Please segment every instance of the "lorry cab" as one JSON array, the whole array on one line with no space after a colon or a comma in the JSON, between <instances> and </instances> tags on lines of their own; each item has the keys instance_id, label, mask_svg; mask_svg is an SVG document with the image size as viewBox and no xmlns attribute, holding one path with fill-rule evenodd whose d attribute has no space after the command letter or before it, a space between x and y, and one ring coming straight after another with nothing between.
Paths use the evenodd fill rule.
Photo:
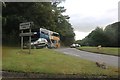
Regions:
<instances>
[{"instance_id":1,"label":"lorry cab","mask_svg":"<svg viewBox=\"0 0 120 80\"><path fill-rule=\"evenodd\" d=\"M55 36L51 36L51 40L53 44L54 49L55 48L59 48L60 46L60 38Z\"/></svg>"}]
</instances>

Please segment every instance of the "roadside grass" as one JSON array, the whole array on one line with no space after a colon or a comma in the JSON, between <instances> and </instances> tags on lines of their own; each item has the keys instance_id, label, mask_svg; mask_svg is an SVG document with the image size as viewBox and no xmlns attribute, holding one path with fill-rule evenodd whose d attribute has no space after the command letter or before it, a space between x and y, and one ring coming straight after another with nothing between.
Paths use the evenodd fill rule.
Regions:
<instances>
[{"instance_id":1,"label":"roadside grass","mask_svg":"<svg viewBox=\"0 0 120 80\"><path fill-rule=\"evenodd\" d=\"M99 49L96 48L98 47L81 47L77 48L77 49L85 51L97 53L102 54L111 55L115 56L119 56L118 51L120 48L116 48L108 47L102 47Z\"/></svg>"},{"instance_id":2,"label":"roadside grass","mask_svg":"<svg viewBox=\"0 0 120 80\"><path fill-rule=\"evenodd\" d=\"M95 62L93 62L86 60L71 56L63 54L62 54L51 49L32 49L32 53L30 54L26 53L29 51L26 49L22 51L18 48L3 47L2 54L2 70L9 71L26 72L42 73L49 74L77 74L85 76L103 76L118 76L118 69L114 67L110 67L110 65L107 69L103 69L96 66Z\"/></svg>"}]
</instances>

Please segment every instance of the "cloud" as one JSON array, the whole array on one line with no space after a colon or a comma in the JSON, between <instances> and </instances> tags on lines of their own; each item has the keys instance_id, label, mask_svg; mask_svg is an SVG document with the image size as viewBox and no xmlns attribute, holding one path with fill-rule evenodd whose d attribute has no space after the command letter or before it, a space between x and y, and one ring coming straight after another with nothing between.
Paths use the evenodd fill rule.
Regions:
<instances>
[{"instance_id":1,"label":"cloud","mask_svg":"<svg viewBox=\"0 0 120 80\"><path fill-rule=\"evenodd\" d=\"M84 18L72 17L70 22L71 22L75 30L78 30L84 32L88 32L94 29L99 26L100 27L104 27L108 25L109 24L113 23L117 21L117 18L115 21L115 17L110 18L112 17L100 18L98 19L94 17L88 17ZM73 20L73 18L74 18L74 19Z\"/></svg>"},{"instance_id":2,"label":"cloud","mask_svg":"<svg viewBox=\"0 0 120 80\"><path fill-rule=\"evenodd\" d=\"M91 32L93 30L97 27L100 26L98 27L103 27L103 28L108 25L118 21L118 4L119 0L66 0L65 3L60 4L62 5L67 9L65 13L64 14L64 15L68 15L70 16L70 20L68 21L72 24L72 28L73 27L77 38L79 37L81 40L83 38L81 35L81 39L80 36L79 34L78 36L78 33L84 35L84 38L85 37L87 33Z\"/></svg>"},{"instance_id":3,"label":"cloud","mask_svg":"<svg viewBox=\"0 0 120 80\"><path fill-rule=\"evenodd\" d=\"M72 24L74 29L77 30L79 29L79 31L83 31L87 32L93 29L97 26L103 26L103 27L107 25L113 23L111 22L116 22L118 19L118 11L117 7L118 3L119 0L66 0L65 4L64 5L67 10L65 14L69 15L70 16L70 20L69 20L71 24Z\"/></svg>"},{"instance_id":4,"label":"cloud","mask_svg":"<svg viewBox=\"0 0 120 80\"><path fill-rule=\"evenodd\" d=\"M74 30L76 37L75 35L75 40L82 40L82 39L86 37L84 36L87 36L90 32L85 33L87 32L80 32L76 30L75 32Z\"/></svg>"}]
</instances>

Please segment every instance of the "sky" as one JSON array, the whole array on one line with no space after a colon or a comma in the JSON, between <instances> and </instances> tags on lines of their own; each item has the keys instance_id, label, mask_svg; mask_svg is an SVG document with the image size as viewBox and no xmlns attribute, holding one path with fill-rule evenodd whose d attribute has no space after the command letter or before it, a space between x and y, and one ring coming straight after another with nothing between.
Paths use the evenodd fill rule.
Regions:
<instances>
[{"instance_id":1,"label":"sky","mask_svg":"<svg viewBox=\"0 0 120 80\"><path fill-rule=\"evenodd\" d=\"M75 40L79 40L84 38L86 36L93 30L97 27L102 27L104 30L105 26L106 26L113 23L118 21L118 3L120 0L65 0L65 2L61 2L63 3L59 5L62 6L64 6L66 10L66 12L62 14L67 15L71 16L70 17L69 21L72 25L72 27L74 28L75 36L76 34L75 39Z\"/></svg>"}]
</instances>

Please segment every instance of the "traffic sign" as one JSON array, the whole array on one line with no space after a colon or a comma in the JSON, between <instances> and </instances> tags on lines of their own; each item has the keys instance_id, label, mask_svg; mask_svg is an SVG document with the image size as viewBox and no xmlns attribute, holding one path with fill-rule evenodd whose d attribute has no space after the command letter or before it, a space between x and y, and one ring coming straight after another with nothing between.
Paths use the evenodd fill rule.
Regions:
<instances>
[{"instance_id":1,"label":"traffic sign","mask_svg":"<svg viewBox=\"0 0 120 80\"><path fill-rule=\"evenodd\" d=\"M25 36L29 36L29 54L31 51L31 35L32 37L33 33L31 33L31 27L33 26L33 22L27 22L25 23L20 23L19 30L20 28L21 32L19 35L21 38L21 51L23 48L23 39L24 41L23 37ZM29 32L25 33L22 32L26 29L29 29Z\"/></svg>"},{"instance_id":2,"label":"traffic sign","mask_svg":"<svg viewBox=\"0 0 120 80\"><path fill-rule=\"evenodd\" d=\"M24 23L20 23L20 27L19 25L20 30L30 29L32 23L33 25L33 22L32 22L28 22Z\"/></svg>"}]
</instances>

